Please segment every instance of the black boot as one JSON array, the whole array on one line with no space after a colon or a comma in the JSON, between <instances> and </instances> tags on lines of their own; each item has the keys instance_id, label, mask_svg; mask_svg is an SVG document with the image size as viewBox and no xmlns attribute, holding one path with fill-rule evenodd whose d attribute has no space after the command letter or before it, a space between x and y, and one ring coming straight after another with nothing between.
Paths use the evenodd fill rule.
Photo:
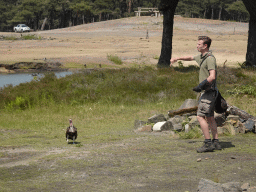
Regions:
<instances>
[{"instance_id":1,"label":"black boot","mask_svg":"<svg viewBox=\"0 0 256 192\"><path fill-rule=\"evenodd\" d=\"M201 148L198 148L197 151L198 153L209 152L213 152L215 148L213 145L212 141L210 140L206 140L205 139L204 144Z\"/></svg>"},{"instance_id":2,"label":"black boot","mask_svg":"<svg viewBox=\"0 0 256 192\"><path fill-rule=\"evenodd\" d=\"M215 150L222 150L221 146L218 139L214 139L213 138L212 143L215 148Z\"/></svg>"}]
</instances>

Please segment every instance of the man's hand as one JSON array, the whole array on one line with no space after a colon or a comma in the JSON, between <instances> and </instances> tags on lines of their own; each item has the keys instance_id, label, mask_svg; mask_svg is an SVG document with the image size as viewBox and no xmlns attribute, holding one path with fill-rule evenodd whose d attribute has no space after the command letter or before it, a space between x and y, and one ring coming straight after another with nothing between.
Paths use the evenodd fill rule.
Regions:
<instances>
[{"instance_id":1,"label":"man's hand","mask_svg":"<svg viewBox=\"0 0 256 192\"><path fill-rule=\"evenodd\" d=\"M170 62L170 66L174 63L178 61L179 60L187 61L191 61L195 59L194 58L193 56L182 56L184 57L172 58L171 58Z\"/></svg>"},{"instance_id":2,"label":"man's hand","mask_svg":"<svg viewBox=\"0 0 256 192\"><path fill-rule=\"evenodd\" d=\"M170 63L170 67L173 63L177 62L178 59L174 58L171 58Z\"/></svg>"}]
</instances>

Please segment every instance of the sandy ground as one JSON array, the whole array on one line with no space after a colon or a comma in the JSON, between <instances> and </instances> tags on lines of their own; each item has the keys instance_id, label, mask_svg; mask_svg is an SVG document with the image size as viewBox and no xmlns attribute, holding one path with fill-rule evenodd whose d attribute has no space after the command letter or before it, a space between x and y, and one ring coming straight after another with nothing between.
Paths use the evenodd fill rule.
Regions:
<instances>
[{"instance_id":1,"label":"sandy ground","mask_svg":"<svg viewBox=\"0 0 256 192\"><path fill-rule=\"evenodd\" d=\"M68 28L34 32L29 33L42 37L42 40L18 40L12 41L8 40L0 41L0 63L6 64L24 61L39 61L45 58L50 61L58 61L64 64L72 63L87 64L102 63L100 64L114 65L107 59L107 55L115 55L121 58L126 66L133 63L144 64L157 64L161 49L163 22L162 18L150 17L134 17L81 25ZM218 65L221 65L227 60L226 66L237 66L237 63L245 61L247 47L248 31L248 23L244 23L228 22L212 20L194 19L175 17L173 43L173 57L185 55L197 55L196 44L198 35L209 35L213 40L211 49L216 57ZM0 32L0 35L9 36L20 36L21 34ZM187 62L183 65L196 64L193 62ZM145 39L148 31L149 39Z\"/></svg>"}]
</instances>

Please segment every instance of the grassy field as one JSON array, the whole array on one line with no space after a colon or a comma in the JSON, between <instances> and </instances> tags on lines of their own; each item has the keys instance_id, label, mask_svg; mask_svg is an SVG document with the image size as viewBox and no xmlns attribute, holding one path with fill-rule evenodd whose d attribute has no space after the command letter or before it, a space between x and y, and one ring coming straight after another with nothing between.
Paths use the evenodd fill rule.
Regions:
<instances>
[{"instance_id":1,"label":"grassy field","mask_svg":"<svg viewBox=\"0 0 256 192\"><path fill-rule=\"evenodd\" d=\"M185 67L181 65L179 67L158 70L153 67L88 70L58 79L52 74L48 74L43 78L13 87L6 87L0 91L1 100L0 131L0 191L175 191L195 191L201 177L222 183L233 181L244 183L249 182L252 186L256 186L255 179L256 175L254 170L256 151L254 146L255 134L250 134L231 136L221 136L221 144L225 150L203 154L197 154L195 149L201 145L203 138L195 139L180 139L178 135L173 135L168 132L156 133L136 133L133 126L136 119L143 120L160 113L167 115L168 110L176 109L188 98L196 98L196 94L191 89L198 81L198 68L193 66ZM218 67L218 75L219 89L230 104L245 110L255 116L256 112L255 88L256 80L255 71L237 68L235 69ZM78 138L75 145L69 144L65 140L65 130L68 125L68 118L73 118L74 125L78 128ZM197 158L202 158L201 163L197 162Z\"/></svg>"}]
</instances>

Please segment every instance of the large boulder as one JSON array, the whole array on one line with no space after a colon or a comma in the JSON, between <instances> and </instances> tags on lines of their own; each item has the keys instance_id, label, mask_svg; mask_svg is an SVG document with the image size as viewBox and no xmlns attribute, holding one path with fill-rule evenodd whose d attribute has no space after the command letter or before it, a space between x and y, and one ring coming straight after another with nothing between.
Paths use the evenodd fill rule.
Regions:
<instances>
[{"instance_id":1,"label":"large boulder","mask_svg":"<svg viewBox=\"0 0 256 192\"><path fill-rule=\"evenodd\" d=\"M162 121L164 122L159 122L154 125L153 127L153 131L158 131L158 132L162 131L173 130L173 126L171 122L167 121Z\"/></svg>"},{"instance_id":2,"label":"large boulder","mask_svg":"<svg viewBox=\"0 0 256 192\"><path fill-rule=\"evenodd\" d=\"M186 99L182 105L181 105L179 109L192 108L198 106L198 101L195 99L187 99L187 101Z\"/></svg>"},{"instance_id":3,"label":"large boulder","mask_svg":"<svg viewBox=\"0 0 256 192\"><path fill-rule=\"evenodd\" d=\"M155 123L159 122L166 121L166 119L164 115L162 114L157 114L159 115L155 115L149 118L148 119L148 123L150 124L151 123Z\"/></svg>"},{"instance_id":4,"label":"large boulder","mask_svg":"<svg viewBox=\"0 0 256 192\"><path fill-rule=\"evenodd\" d=\"M242 188L240 187L240 183L238 182L231 182L223 184L217 183L210 180L205 179L201 179L198 186L198 192L242 192Z\"/></svg>"}]
</instances>

